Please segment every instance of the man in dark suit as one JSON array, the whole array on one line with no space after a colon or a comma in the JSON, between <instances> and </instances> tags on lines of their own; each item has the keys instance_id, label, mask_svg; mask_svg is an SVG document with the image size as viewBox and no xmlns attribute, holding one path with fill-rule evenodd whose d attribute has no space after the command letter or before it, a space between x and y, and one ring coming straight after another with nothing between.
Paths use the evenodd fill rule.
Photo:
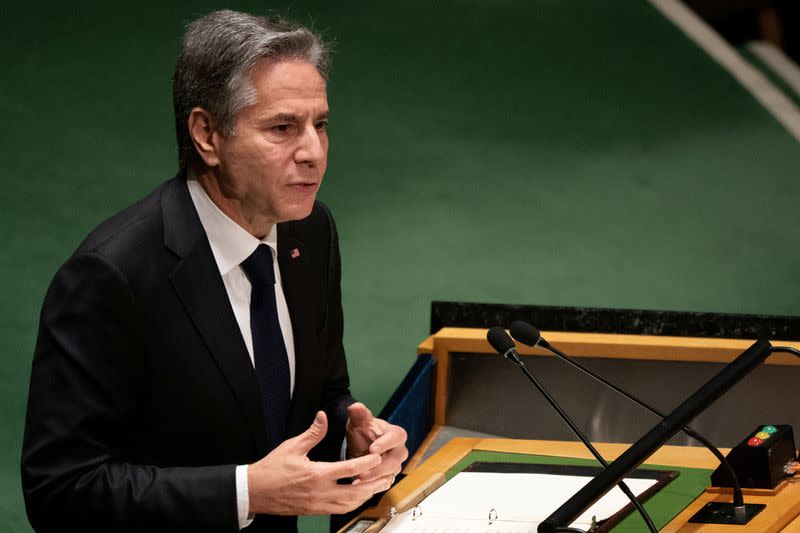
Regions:
<instances>
[{"instance_id":1,"label":"man in dark suit","mask_svg":"<svg viewBox=\"0 0 800 533\"><path fill-rule=\"evenodd\" d=\"M340 513L352 510L376 493L388 489L406 457L404 430L372 416L366 407L352 400L343 348L338 239L331 214L315 198L325 170L328 149L326 85L327 57L323 43L310 30L282 21L226 11L209 14L189 25L175 72L174 93L181 173L139 202L97 227L57 273L45 297L32 372L22 460L23 487L29 519L36 530L141 531L145 528L200 531L284 531L297 529L294 515Z\"/></svg>"}]
</instances>

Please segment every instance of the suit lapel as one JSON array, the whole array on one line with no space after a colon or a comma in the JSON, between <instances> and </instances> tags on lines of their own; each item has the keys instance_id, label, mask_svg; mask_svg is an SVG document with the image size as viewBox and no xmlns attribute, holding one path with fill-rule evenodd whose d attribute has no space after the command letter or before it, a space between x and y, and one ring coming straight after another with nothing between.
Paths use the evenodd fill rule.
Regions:
<instances>
[{"instance_id":1,"label":"suit lapel","mask_svg":"<svg viewBox=\"0 0 800 533\"><path fill-rule=\"evenodd\" d=\"M302 418L304 413L297 409L298 399L306 391L310 390L309 378L314 370L312 367L315 350L316 335L313 302L310 296L310 264L313 259L302 242L292 236L288 224L278 224L278 260L283 288L292 325L295 356L295 382L287 429L289 437L305 430L308 422Z\"/></svg>"},{"instance_id":2,"label":"suit lapel","mask_svg":"<svg viewBox=\"0 0 800 533\"><path fill-rule=\"evenodd\" d=\"M260 403L260 397L254 371L211 249L191 200L185 180L178 178L169 183L162 198L162 205L164 220L165 245L179 256L180 260L170 276L170 280L202 338L237 399L259 452L266 450L267 446Z\"/></svg>"}]
</instances>

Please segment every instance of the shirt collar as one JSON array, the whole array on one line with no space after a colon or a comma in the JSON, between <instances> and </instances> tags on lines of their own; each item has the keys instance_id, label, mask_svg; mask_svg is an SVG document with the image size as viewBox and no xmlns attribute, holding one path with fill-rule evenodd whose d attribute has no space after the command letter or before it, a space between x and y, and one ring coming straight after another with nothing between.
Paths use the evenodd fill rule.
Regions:
<instances>
[{"instance_id":1,"label":"shirt collar","mask_svg":"<svg viewBox=\"0 0 800 533\"><path fill-rule=\"evenodd\" d=\"M222 212L219 208L210 198L200 183L195 179L188 178L187 184L191 198L207 236L216 262L221 275L225 276L233 269L238 266L253 253L257 246L262 243L267 244L273 251L277 251L277 226L273 224L272 228L266 236L260 240L252 235Z\"/></svg>"}]
</instances>

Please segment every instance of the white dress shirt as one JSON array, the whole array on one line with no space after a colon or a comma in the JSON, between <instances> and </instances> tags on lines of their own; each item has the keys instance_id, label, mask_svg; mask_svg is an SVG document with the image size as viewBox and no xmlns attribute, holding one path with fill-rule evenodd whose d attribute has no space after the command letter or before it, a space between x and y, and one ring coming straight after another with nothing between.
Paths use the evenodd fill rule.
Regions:
<instances>
[{"instance_id":1,"label":"white dress shirt","mask_svg":"<svg viewBox=\"0 0 800 533\"><path fill-rule=\"evenodd\" d=\"M252 363L254 364L253 346L250 322L250 307L251 285L240 264L251 255L259 244L265 243L271 249L275 279L275 293L279 323L287 353L290 373L290 396L293 392L295 377L295 353L291 321L282 287L280 272L277 260L277 227L274 225L266 237L260 240L253 236L222 212L210 198L199 182L188 178L187 183L190 195L208 239L236 319ZM247 482L247 465L238 465L236 469L237 509L240 529L248 526L253 521L249 516L249 490Z\"/></svg>"}]
</instances>

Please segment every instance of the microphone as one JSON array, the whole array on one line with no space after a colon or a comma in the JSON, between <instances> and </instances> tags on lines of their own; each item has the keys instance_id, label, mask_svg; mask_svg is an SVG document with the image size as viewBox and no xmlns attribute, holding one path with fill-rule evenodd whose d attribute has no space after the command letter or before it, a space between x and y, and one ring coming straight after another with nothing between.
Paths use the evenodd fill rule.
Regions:
<instances>
[{"instance_id":1,"label":"microphone","mask_svg":"<svg viewBox=\"0 0 800 533\"><path fill-rule=\"evenodd\" d=\"M517 354L515 343L511 338L504 329L498 326L494 326L487 331L487 340L494 350L519 366L525 366Z\"/></svg>"},{"instance_id":2,"label":"microphone","mask_svg":"<svg viewBox=\"0 0 800 533\"><path fill-rule=\"evenodd\" d=\"M608 381L568 356L545 340L537 328L523 321L515 321L510 328L511 334L518 342L533 347L539 346L546 349L565 362L643 408L664 419L667 415ZM720 461L732 482L733 486L733 503L719 506L717 517L722 520L744 523L748 521L748 510L745 504L739 480L726 457L708 440L687 425L681 428L684 433L702 444Z\"/></svg>"},{"instance_id":3,"label":"microphone","mask_svg":"<svg viewBox=\"0 0 800 533\"><path fill-rule=\"evenodd\" d=\"M747 523L755 509L745 504L740 484L735 472L726 457L707 439L687 425L680 429L690 437L704 445L721 463L733 485L733 504L718 504L713 521L717 523ZM519 342L532 347L539 346L546 349L561 359L602 384L654 414L664 419L667 415L606 380L581 364L568 356L545 340L534 326L522 321L516 321L511 326L511 335ZM782 351L800 355L798 351L791 348L773 347L771 353Z\"/></svg>"},{"instance_id":4,"label":"microphone","mask_svg":"<svg viewBox=\"0 0 800 533\"><path fill-rule=\"evenodd\" d=\"M526 366L517 353L514 342L504 329L498 326L494 326L487 331L487 340L493 349L520 367L528 378L562 419L602 466L607 469L609 464L600 454L561 407ZM651 532L656 533L657 530L650 517L624 481L620 479L616 483L641 515ZM563 531L575 531L567 528Z\"/></svg>"},{"instance_id":5,"label":"microphone","mask_svg":"<svg viewBox=\"0 0 800 533\"><path fill-rule=\"evenodd\" d=\"M546 349L551 349L551 345L542 336L539 330L527 322L521 321L516 321L511 324L510 331L511 336L517 341L528 346L533 347L539 346Z\"/></svg>"},{"instance_id":6,"label":"microphone","mask_svg":"<svg viewBox=\"0 0 800 533\"><path fill-rule=\"evenodd\" d=\"M609 490L629 472L635 469L687 424L732 387L770 355L771 344L765 340L759 340L723 369L622 454L610 466L595 477L537 527L537 532L542 533L561 531L563 524L569 524L587 508ZM758 507L760 511L764 507L760 504L751 504L747 507Z\"/></svg>"}]
</instances>

